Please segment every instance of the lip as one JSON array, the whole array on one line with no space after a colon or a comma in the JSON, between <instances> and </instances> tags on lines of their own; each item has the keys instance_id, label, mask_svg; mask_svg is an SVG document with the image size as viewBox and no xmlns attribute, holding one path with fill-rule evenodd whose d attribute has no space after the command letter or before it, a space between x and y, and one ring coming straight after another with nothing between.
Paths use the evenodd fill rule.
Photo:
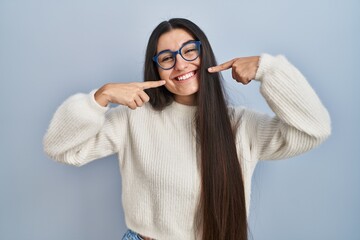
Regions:
<instances>
[{"instance_id":1,"label":"lip","mask_svg":"<svg viewBox=\"0 0 360 240\"><path fill-rule=\"evenodd\" d=\"M197 76L197 70L194 70L184 73L178 75L172 78L171 79L171 80L175 80L175 81L180 83L183 82L187 82L187 81L192 79L192 78ZM190 72L194 72L194 75L189 78L185 80L178 80L176 79L180 76L183 76L189 73L192 73Z\"/></svg>"}]
</instances>

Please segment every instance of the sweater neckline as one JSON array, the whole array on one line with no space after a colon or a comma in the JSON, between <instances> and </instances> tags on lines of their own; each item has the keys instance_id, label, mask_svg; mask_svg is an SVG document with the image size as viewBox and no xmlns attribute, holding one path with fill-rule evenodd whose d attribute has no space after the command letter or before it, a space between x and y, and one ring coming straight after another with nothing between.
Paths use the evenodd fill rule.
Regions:
<instances>
[{"instance_id":1,"label":"sweater neckline","mask_svg":"<svg viewBox=\"0 0 360 240\"><path fill-rule=\"evenodd\" d=\"M194 112L197 108L196 104L195 106L192 106L179 103L174 100L171 105L171 107L175 110L183 112Z\"/></svg>"}]
</instances>

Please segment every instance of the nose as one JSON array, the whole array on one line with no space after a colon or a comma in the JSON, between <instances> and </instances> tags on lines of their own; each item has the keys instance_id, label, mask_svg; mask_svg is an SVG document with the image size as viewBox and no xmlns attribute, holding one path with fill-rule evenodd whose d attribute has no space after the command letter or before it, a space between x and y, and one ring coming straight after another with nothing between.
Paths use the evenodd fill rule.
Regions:
<instances>
[{"instance_id":1,"label":"nose","mask_svg":"<svg viewBox=\"0 0 360 240\"><path fill-rule=\"evenodd\" d=\"M181 71L187 68L188 64L188 62L181 57L180 54L176 54L176 60L175 67L174 65L175 70Z\"/></svg>"}]
</instances>

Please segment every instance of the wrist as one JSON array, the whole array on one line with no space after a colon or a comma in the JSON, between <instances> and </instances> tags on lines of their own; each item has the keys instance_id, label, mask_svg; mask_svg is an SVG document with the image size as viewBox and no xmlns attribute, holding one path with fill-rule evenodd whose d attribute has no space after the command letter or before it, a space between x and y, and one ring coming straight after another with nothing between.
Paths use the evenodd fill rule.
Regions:
<instances>
[{"instance_id":1,"label":"wrist","mask_svg":"<svg viewBox=\"0 0 360 240\"><path fill-rule=\"evenodd\" d=\"M94 97L97 103L102 106L105 107L111 102L111 99L109 91L109 84L106 84L95 92Z\"/></svg>"}]
</instances>

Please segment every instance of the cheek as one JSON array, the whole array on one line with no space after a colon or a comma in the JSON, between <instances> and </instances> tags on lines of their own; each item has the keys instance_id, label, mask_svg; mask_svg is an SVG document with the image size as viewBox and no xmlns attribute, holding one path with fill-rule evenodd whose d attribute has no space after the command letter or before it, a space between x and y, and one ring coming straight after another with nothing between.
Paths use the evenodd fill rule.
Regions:
<instances>
[{"instance_id":1,"label":"cheek","mask_svg":"<svg viewBox=\"0 0 360 240\"><path fill-rule=\"evenodd\" d=\"M201 67L201 63L200 58L196 59L195 61L191 62L191 65L199 71Z\"/></svg>"},{"instance_id":2,"label":"cheek","mask_svg":"<svg viewBox=\"0 0 360 240\"><path fill-rule=\"evenodd\" d=\"M201 62L200 58L198 58L195 63L195 64L200 70Z\"/></svg>"},{"instance_id":3,"label":"cheek","mask_svg":"<svg viewBox=\"0 0 360 240\"><path fill-rule=\"evenodd\" d=\"M170 75L171 74L167 71L159 70L159 73L160 79L164 80L168 80Z\"/></svg>"}]
</instances>

